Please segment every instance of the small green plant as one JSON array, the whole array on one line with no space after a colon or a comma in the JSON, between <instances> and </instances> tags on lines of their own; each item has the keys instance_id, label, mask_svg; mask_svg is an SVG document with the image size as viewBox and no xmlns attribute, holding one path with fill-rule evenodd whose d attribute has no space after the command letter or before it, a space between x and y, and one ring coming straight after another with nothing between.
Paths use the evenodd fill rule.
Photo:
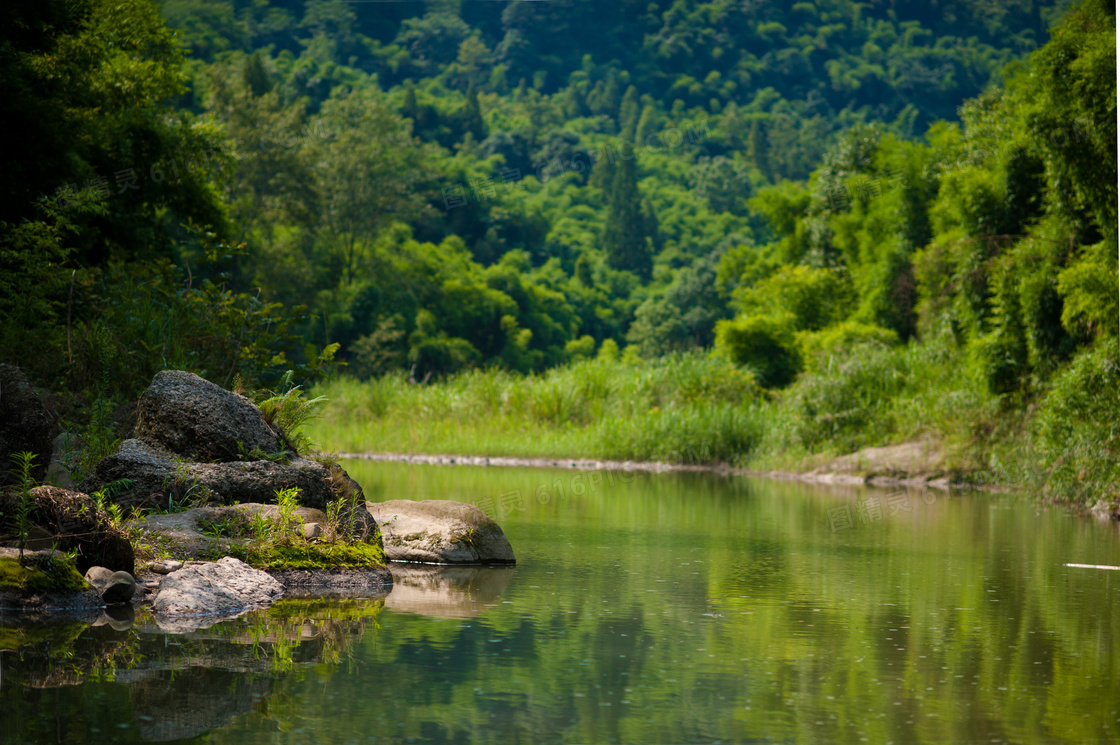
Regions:
<instances>
[{"instance_id":1,"label":"small green plant","mask_svg":"<svg viewBox=\"0 0 1120 745\"><path fill-rule=\"evenodd\" d=\"M290 462L295 453L289 450L283 450L273 453L267 453L258 446L254 448L250 451L246 451L244 445L240 441L237 442L238 450L238 460L243 461L258 461L265 460L282 464L286 464Z\"/></svg>"},{"instance_id":2,"label":"small green plant","mask_svg":"<svg viewBox=\"0 0 1120 745\"><path fill-rule=\"evenodd\" d=\"M274 525L272 520L261 510L258 510L253 516L249 524L249 531L252 539L261 542L266 541L271 537Z\"/></svg>"},{"instance_id":3,"label":"small green plant","mask_svg":"<svg viewBox=\"0 0 1120 745\"><path fill-rule=\"evenodd\" d=\"M308 453L313 446L311 439L301 431L305 423L318 414L318 406L326 399L322 396L311 399L304 398L304 393L301 387L292 383L293 371L289 370L282 377L278 386L279 393L274 391L258 405L264 416L265 420L279 429L289 449L298 454Z\"/></svg>"},{"instance_id":4,"label":"small green plant","mask_svg":"<svg viewBox=\"0 0 1120 745\"><path fill-rule=\"evenodd\" d=\"M35 486L35 481L31 474L37 455L31 452L25 451L12 455L13 464L12 473L17 483L17 495L16 516L19 545L19 564L23 567L26 542L30 529L30 515L33 501L31 491Z\"/></svg>"},{"instance_id":5,"label":"small green plant","mask_svg":"<svg viewBox=\"0 0 1120 745\"><path fill-rule=\"evenodd\" d=\"M198 529L206 536L214 540L227 537L239 537L244 531L244 522L235 515L230 515L221 519L213 519L202 517L198 519Z\"/></svg>"},{"instance_id":6,"label":"small green plant","mask_svg":"<svg viewBox=\"0 0 1120 745\"><path fill-rule=\"evenodd\" d=\"M451 543L462 543L468 546L474 546L475 535L474 537L475 529L473 527L460 534L451 538Z\"/></svg>"},{"instance_id":7,"label":"small green plant","mask_svg":"<svg viewBox=\"0 0 1120 745\"><path fill-rule=\"evenodd\" d=\"M296 536L302 525L302 519L296 514L299 507L298 498L301 490L297 487L292 487L275 491L279 513L275 528L275 534L278 541L286 545Z\"/></svg>"},{"instance_id":8,"label":"small green plant","mask_svg":"<svg viewBox=\"0 0 1120 745\"><path fill-rule=\"evenodd\" d=\"M165 511L162 504L158 505L156 509L158 514L171 514L185 511L193 502L197 506L203 506L208 501L210 494L207 488L193 479L189 471L189 465L180 459L176 459L176 465L174 473L164 479L163 487L167 494L167 506Z\"/></svg>"},{"instance_id":9,"label":"small green plant","mask_svg":"<svg viewBox=\"0 0 1120 745\"><path fill-rule=\"evenodd\" d=\"M357 540L363 542L369 541L368 526L363 522L359 523L358 516L365 508L361 492L355 489L353 483L339 464L330 457L318 457L317 461L328 468L331 489L336 498L328 503L326 532L331 540Z\"/></svg>"},{"instance_id":10,"label":"small green plant","mask_svg":"<svg viewBox=\"0 0 1120 745\"><path fill-rule=\"evenodd\" d=\"M112 501L113 497L132 488L133 482L128 479L121 479L105 485L102 489L91 494L98 509L109 515L111 525L119 529L124 521L124 512L120 505Z\"/></svg>"},{"instance_id":11,"label":"small green plant","mask_svg":"<svg viewBox=\"0 0 1120 745\"><path fill-rule=\"evenodd\" d=\"M331 536L339 535L342 525L341 515L344 504L343 499L335 499L328 503L326 512L327 516L327 533Z\"/></svg>"}]
</instances>

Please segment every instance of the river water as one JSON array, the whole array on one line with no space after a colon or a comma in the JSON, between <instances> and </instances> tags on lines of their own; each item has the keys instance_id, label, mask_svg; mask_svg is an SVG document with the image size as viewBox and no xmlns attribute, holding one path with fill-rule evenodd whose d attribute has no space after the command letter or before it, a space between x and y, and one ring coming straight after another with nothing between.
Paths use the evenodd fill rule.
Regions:
<instances>
[{"instance_id":1,"label":"river water","mask_svg":"<svg viewBox=\"0 0 1120 745\"><path fill-rule=\"evenodd\" d=\"M187 634L168 634L144 617L91 627L0 627L0 742L141 742L202 739L209 743L668 743L765 742L827 743L1120 743L1120 571L1065 566L1071 564L1120 566L1118 528L1010 495L855 489L696 473L633 474L349 462L344 464L373 500L439 498L475 502L501 522L519 558L515 569L410 569L385 599L284 601L272 608Z\"/></svg>"}]
</instances>

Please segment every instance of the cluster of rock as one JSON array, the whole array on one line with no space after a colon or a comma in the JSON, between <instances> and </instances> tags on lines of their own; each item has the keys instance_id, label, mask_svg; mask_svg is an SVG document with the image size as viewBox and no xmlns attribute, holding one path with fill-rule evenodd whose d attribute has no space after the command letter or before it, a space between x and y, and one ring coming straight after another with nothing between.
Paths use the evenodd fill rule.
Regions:
<instances>
[{"instance_id":1,"label":"cluster of rock","mask_svg":"<svg viewBox=\"0 0 1120 745\"><path fill-rule=\"evenodd\" d=\"M344 575L331 569L260 571L228 556L216 562L194 561L196 555L229 549L230 539L203 534L204 526L278 519L277 490L297 488L301 505L296 514L304 539L315 540L332 530L331 540L383 542L388 561L442 564L514 564L514 554L499 525L473 505L445 501L366 503L361 488L336 464L298 457L279 428L270 423L251 401L185 371L159 372L138 403L135 430L116 453L99 462L77 492L50 485L31 490L31 532L24 536L27 548L73 551L89 585L83 600L109 606L150 601L155 613L166 618L231 613L270 603L287 590L303 595L390 587L393 578L385 568ZM50 420L34 391L16 368L0 365L0 458L29 449L37 454L35 478L42 477L51 452ZM152 534L179 559L155 563L138 582L132 543L90 494L102 489L121 508L174 508L166 514L152 514L132 528ZM11 516L24 496L20 490L0 490L0 512ZM324 510L337 499L344 512L328 519ZM184 505L201 502L205 505L183 510Z\"/></svg>"},{"instance_id":2,"label":"cluster of rock","mask_svg":"<svg viewBox=\"0 0 1120 745\"><path fill-rule=\"evenodd\" d=\"M158 374L140 400L134 437L124 441L117 453L101 461L82 486L89 491L128 479L131 485L114 493L114 501L126 507L166 507L187 501L199 501L204 497L211 503L274 502L277 489L299 488L301 505L322 510L345 488L360 493L362 489L337 467L300 457L292 451L279 428L267 422L259 409L245 397L225 390L194 374L182 371L165 371Z\"/></svg>"}]
</instances>

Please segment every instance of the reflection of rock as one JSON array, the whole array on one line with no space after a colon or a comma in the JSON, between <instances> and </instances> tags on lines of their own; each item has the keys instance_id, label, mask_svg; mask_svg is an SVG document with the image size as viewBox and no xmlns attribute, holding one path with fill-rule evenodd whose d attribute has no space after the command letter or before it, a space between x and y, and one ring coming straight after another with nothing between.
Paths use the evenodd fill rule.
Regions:
<instances>
[{"instance_id":1,"label":"reflection of rock","mask_svg":"<svg viewBox=\"0 0 1120 745\"><path fill-rule=\"evenodd\" d=\"M226 671L193 667L177 672L165 671L156 676L138 681L131 686L135 721L143 740L158 742L196 737L210 730L228 725L234 716L251 711L257 701L271 693L271 679L261 675L240 675Z\"/></svg>"},{"instance_id":2,"label":"reflection of rock","mask_svg":"<svg viewBox=\"0 0 1120 745\"><path fill-rule=\"evenodd\" d=\"M514 566L480 566L446 567L398 563L391 566L394 582L393 589L385 602L388 609L442 618L465 618L479 615L486 605L497 602L513 575Z\"/></svg>"},{"instance_id":3,"label":"reflection of rock","mask_svg":"<svg viewBox=\"0 0 1120 745\"><path fill-rule=\"evenodd\" d=\"M283 593L283 586L266 573L255 569L232 557L225 557L217 562L189 562L182 568L163 579L153 602L153 612L164 617L234 614L250 608L269 604Z\"/></svg>"},{"instance_id":4,"label":"reflection of rock","mask_svg":"<svg viewBox=\"0 0 1120 745\"><path fill-rule=\"evenodd\" d=\"M394 500L380 503L367 503L369 510L381 527L385 553L388 560L445 564L513 564L515 560L512 549L500 526L476 506L452 501L438 500L417 501L405 500Z\"/></svg>"},{"instance_id":5,"label":"reflection of rock","mask_svg":"<svg viewBox=\"0 0 1120 745\"><path fill-rule=\"evenodd\" d=\"M115 631L127 631L132 627L135 621L135 608L130 604L119 604L117 605L110 605L105 608L101 617L93 623L94 627L108 626Z\"/></svg>"},{"instance_id":6,"label":"reflection of rock","mask_svg":"<svg viewBox=\"0 0 1120 745\"><path fill-rule=\"evenodd\" d=\"M286 598L372 598L385 596L393 585L393 578L388 568L380 567L375 569L324 569L304 570L298 569L268 570L269 574L284 586Z\"/></svg>"},{"instance_id":7,"label":"reflection of rock","mask_svg":"<svg viewBox=\"0 0 1120 745\"><path fill-rule=\"evenodd\" d=\"M86 742L92 732L112 733L126 716L145 741L164 741L195 737L228 725L237 716L251 711L272 693L273 682L293 674L302 680L301 668L336 663L340 654L361 638L368 623L377 618L383 602L342 601L326 604L291 601L250 613L247 618L214 625L206 631L183 637L169 637L149 622L130 625L132 606L112 607L92 628L82 624L60 624L4 626L0 615L0 644L4 721L27 723L23 733L49 732L51 742ZM114 701L125 701L127 706L91 705L89 689L79 687L92 680L113 680ZM73 687L57 694L50 707L43 707L41 695L19 689Z\"/></svg>"}]
</instances>

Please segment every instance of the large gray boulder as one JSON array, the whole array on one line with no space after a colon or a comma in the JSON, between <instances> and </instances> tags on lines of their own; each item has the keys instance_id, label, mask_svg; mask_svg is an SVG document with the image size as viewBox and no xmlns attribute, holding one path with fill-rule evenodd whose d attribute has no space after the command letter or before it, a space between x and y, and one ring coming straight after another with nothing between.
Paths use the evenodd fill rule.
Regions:
<instances>
[{"instance_id":1,"label":"large gray boulder","mask_svg":"<svg viewBox=\"0 0 1120 745\"><path fill-rule=\"evenodd\" d=\"M452 501L436 500L419 501L393 500L379 503L367 503L367 507L380 526L386 558L391 561L420 562L440 564L515 564L513 550L499 525L476 506Z\"/></svg>"},{"instance_id":2,"label":"large gray boulder","mask_svg":"<svg viewBox=\"0 0 1120 745\"><path fill-rule=\"evenodd\" d=\"M0 364L0 485L14 483L11 473L13 455L26 451L36 454L32 475L37 482L43 479L52 454L51 422L40 399L21 370L13 365Z\"/></svg>"},{"instance_id":3,"label":"large gray boulder","mask_svg":"<svg viewBox=\"0 0 1120 745\"><path fill-rule=\"evenodd\" d=\"M216 562L189 562L182 568L163 579L151 607L156 614L167 617L230 614L270 604L282 594L284 589L280 583L264 572L257 570L238 560L227 556Z\"/></svg>"},{"instance_id":4,"label":"large gray boulder","mask_svg":"<svg viewBox=\"0 0 1120 745\"><path fill-rule=\"evenodd\" d=\"M125 440L118 452L98 463L92 475L82 485L90 492L123 478L132 481L131 487L113 493L114 501L126 507L139 506L168 508L169 504L198 501L205 497L212 503L234 504L243 502L276 503L276 490L298 487L300 504L322 510L335 498L342 483L362 496L360 487L350 480L333 473L334 468L311 460L296 458L285 464L268 461L236 461L220 463L196 463L176 460L173 455L139 439Z\"/></svg>"},{"instance_id":5,"label":"large gray boulder","mask_svg":"<svg viewBox=\"0 0 1120 745\"><path fill-rule=\"evenodd\" d=\"M157 374L139 401L136 437L189 461L202 462L237 460L241 452L248 453L257 448L266 453L277 453L285 448L280 432L265 421L259 409L245 397L228 391L194 374L183 371L164 371Z\"/></svg>"}]
</instances>

